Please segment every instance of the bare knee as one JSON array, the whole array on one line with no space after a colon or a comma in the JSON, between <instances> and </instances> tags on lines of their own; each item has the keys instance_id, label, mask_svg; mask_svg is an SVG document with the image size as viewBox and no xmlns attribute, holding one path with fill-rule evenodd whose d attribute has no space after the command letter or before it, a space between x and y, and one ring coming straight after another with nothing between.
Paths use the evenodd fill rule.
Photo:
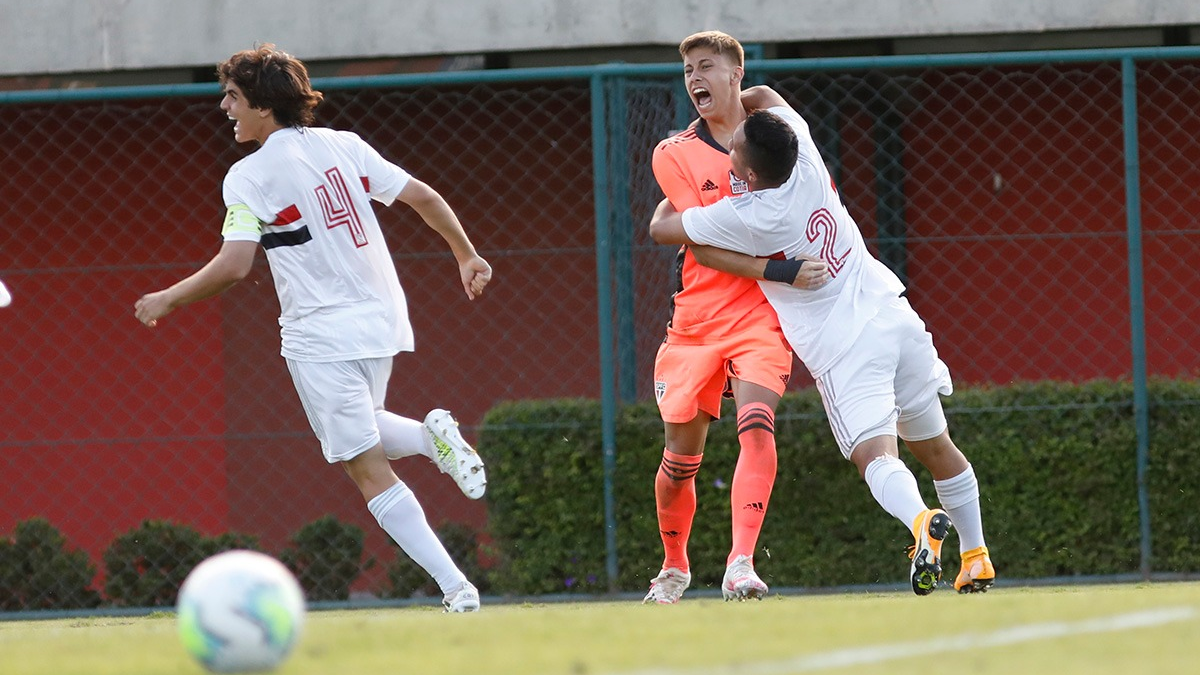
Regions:
<instances>
[{"instance_id":1,"label":"bare knee","mask_svg":"<svg viewBox=\"0 0 1200 675\"><path fill-rule=\"evenodd\" d=\"M399 481L385 455L381 444L377 445L352 458L341 463L343 468L359 489L365 500L369 501L386 490Z\"/></svg>"},{"instance_id":2,"label":"bare knee","mask_svg":"<svg viewBox=\"0 0 1200 675\"><path fill-rule=\"evenodd\" d=\"M666 449L671 452L682 455L699 455L703 453L711 417L706 413L700 412L691 421L684 423L665 423L665 439Z\"/></svg>"},{"instance_id":3,"label":"bare knee","mask_svg":"<svg viewBox=\"0 0 1200 675\"><path fill-rule=\"evenodd\" d=\"M941 434L933 438L919 441L905 441L906 445L913 454L930 472L934 480L945 480L961 474L969 465L967 459L952 441L946 429Z\"/></svg>"},{"instance_id":4,"label":"bare knee","mask_svg":"<svg viewBox=\"0 0 1200 675\"><path fill-rule=\"evenodd\" d=\"M898 457L898 449L895 436L877 436L860 443L851 450L850 459L859 470L860 477L865 478L866 469L872 461L882 456Z\"/></svg>"}]
</instances>

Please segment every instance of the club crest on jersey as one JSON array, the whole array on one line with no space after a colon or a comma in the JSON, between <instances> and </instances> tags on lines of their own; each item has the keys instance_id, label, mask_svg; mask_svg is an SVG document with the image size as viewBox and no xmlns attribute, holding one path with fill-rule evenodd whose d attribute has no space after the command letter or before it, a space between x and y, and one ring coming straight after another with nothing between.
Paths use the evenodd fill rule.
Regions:
<instances>
[{"instance_id":1,"label":"club crest on jersey","mask_svg":"<svg viewBox=\"0 0 1200 675\"><path fill-rule=\"evenodd\" d=\"M732 195L740 195L746 193L748 190L748 186L746 182L741 180L730 170L729 176L731 191Z\"/></svg>"},{"instance_id":2,"label":"club crest on jersey","mask_svg":"<svg viewBox=\"0 0 1200 675\"><path fill-rule=\"evenodd\" d=\"M660 381L656 381L654 385L656 401L660 402L665 394L666 388L666 382Z\"/></svg>"}]
</instances>

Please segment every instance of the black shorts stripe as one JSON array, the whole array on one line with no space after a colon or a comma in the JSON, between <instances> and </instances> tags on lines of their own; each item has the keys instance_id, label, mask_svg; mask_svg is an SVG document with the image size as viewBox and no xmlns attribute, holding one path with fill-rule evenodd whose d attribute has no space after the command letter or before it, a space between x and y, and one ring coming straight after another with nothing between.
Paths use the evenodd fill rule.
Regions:
<instances>
[{"instance_id":1,"label":"black shorts stripe","mask_svg":"<svg viewBox=\"0 0 1200 675\"><path fill-rule=\"evenodd\" d=\"M261 238L261 244L265 250L283 246L297 246L311 241L312 237L307 225L295 230L275 233L265 233Z\"/></svg>"}]
</instances>

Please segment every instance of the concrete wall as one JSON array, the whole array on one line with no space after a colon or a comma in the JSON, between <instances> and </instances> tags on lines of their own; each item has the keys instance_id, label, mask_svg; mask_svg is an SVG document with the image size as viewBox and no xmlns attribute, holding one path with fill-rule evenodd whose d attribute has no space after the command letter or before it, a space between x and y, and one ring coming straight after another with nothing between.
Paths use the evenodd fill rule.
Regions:
<instances>
[{"instance_id":1,"label":"concrete wall","mask_svg":"<svg viewBox=\"0 0 1200 675\"><path fill-rule=\"evenodd\" d=\"M699 1L611 0L329 0L0 0L0 75L32 75L148 69L207 67L256 42L274 42L308 61L574 49L653 45L671 46L695 30L718 28L750 44L904 37L1003 34L1200 24L1200 4L1186 0L1009 0L907 0L843 0L833 5L825 0L749 0L737 4Z\"/></svg>"}]
</instances>

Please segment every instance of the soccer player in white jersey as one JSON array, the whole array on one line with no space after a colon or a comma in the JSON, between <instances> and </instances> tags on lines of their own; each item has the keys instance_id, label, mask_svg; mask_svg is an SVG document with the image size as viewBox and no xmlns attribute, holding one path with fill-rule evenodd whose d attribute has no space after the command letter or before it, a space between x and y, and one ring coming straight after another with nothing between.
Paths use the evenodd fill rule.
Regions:
<instances>
[{"instance_id":1,"label":"soccer player in white jersey","mask_svg":"<svg viewBox=\"0 0 1200 675\"><path fill-rule=\"evenodd\" d=\"M482 497L486 482L482 461L458 433L456 420L445 410L432 410L421 423L384 410L384 397L395 353L413 350L413 335L403 291L369 199L404 202L446 240L457 261L462 286L469 300L480 296L491 279L491 266L477 253L453 211L438 192L383 157L354 133L310 126L322 95L312 89L304 63L269 44L235 54L217 68L224 95L220 106L232 122L236 142L255 142L262 146L230 168L222 188L227 211L222 231L224 242L215 257L200 270L168 288L144 296L135 303L135 316L150 328L175 308L221 293L248 275L259 245L265 249L281 307L281 351L327 462L340 463L359 489L371 513L402 550L434 578L444 594L444 609L454 612L479 610L479 592L454 563L430 526L415 496L393 471L388 459L423 454L452 476L469 498Z\"/></svg>"},{"instance_id":2,"label":"soccer player in white jersey","mask_svg":"<svg viewBox=\"0 0 1200 675\"><path fill-rule=\"evenodd\" d=\"M860 230L842 203L804 120L772 88L759 86L744 91L743 104L752 112L731 139L730 158L735 174L748 183L750 194L678 213L664 199L649 226L658 243L697 245L697 259L735 274L758 278L796 354L813 375L841 453L856 465L878 503L913 532L910 572L913 591L920 596L934 591L941 577L941 545L952 523L959 532L963 566L954 586L960 592L987 591L996 576L983 535L978 483L970 463L950 439L939 395L952 394L951 377L921 319L908 304L902 282L866 249ZM897 435L931 473L942 509L928 509L920 493L914 476L898 456ZM831 280L817 290L805 290L792 285L806 254L826 262ZM705 257L705 246L746 254L740 262Z\"/></svg>"}]
</instances>

